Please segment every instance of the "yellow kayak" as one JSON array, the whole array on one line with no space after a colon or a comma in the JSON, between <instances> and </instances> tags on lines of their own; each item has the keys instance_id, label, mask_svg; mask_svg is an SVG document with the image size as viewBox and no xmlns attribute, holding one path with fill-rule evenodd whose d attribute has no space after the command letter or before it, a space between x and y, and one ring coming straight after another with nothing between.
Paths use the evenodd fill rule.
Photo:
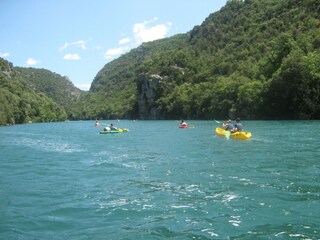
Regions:
<instances>
[{"instance_id":1,"label":"yellow kayak","mask_svg":"<svg viewBox=\"0 0 320 240\"><path fill-rule=\"evenodd\" d=\"M250 138L251 136L251 132L240 132L230 133L230 131L227 131L223 129L218 127L217 129L216 127L216 134L219 136L223 137L227 137L229 136L230 138L237 139L241 139L246 140Z\"/></svg>"},{"instance_id":2,"label":"yellow kayak","mask_svg":"<svg viewBox=\"0 0 320 240\"><path fill-rule=\"evenodd\" d=\"M103 134L111 134L116 133L127 132L130 130L125 128L123 129L118 128L117 130L109 130L107 131L103 130L98 133Z\"/></svg>"}]
</instances>

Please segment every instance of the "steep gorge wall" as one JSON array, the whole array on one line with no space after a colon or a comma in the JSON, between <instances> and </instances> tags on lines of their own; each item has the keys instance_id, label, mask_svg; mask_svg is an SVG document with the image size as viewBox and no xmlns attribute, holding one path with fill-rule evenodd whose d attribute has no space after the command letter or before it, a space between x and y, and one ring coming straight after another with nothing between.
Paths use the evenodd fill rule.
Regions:
<instances>
[{"instance_id":1,"label":"steep gorge wall","mask_svg":"<svg viewBox=\"0 0 320 240\"><path fill-rule=\"evenodd\" d=\"M163 119L160 112L157 108L156 101L158 98L158 91L159 85L163 79L160 75L155 75L141 74L138 79L137 81L138 91L138 108L140 119L149 120Z\"/></svg>"}]
</instances>

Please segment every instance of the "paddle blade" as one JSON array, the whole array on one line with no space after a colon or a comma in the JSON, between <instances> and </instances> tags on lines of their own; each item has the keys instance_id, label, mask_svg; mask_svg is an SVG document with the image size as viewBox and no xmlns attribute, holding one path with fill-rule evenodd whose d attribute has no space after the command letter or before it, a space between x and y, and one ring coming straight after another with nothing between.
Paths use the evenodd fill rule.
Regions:
<instances>
[{"instance_id":1,"label":"paddle blade","mask_svg":"<svg viewBox=\"0 0 320 240\"><path fill-rule=\"evenodd\" d=\"M226 138L229 139L230 138L230 134L231 134L228 130L226 133Z\"/></svg>"}]
</instances>

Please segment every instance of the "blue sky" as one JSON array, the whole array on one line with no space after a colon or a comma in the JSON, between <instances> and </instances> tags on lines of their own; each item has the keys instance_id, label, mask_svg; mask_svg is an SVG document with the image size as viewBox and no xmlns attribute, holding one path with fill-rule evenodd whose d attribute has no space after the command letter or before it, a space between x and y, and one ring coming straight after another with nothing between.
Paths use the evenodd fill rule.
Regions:
<instances>
[{"instance_id":1,"label":"blue sky","mask_svg":"<svg viewBox=\"0 0 320 240\"><path fill-rule=\"evenodd\" d=\"M190 31L196 25L200 25L210 13L217 12L228 0L88 0L0 0L0 29L1 33L0 44L0 57L12 62L14 66L44 68L64 76L68 76L74 85L84 90L88 90L92 81L97 73L107 63L145 42L163 38Z\"/></svg>"}]
</instances>

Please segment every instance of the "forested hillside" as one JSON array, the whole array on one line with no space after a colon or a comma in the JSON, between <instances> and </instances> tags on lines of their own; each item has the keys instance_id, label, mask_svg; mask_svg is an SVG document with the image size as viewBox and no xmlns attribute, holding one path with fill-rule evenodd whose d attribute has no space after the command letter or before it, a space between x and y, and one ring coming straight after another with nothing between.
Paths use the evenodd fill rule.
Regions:
<instances>
[{"instance_id":1,"label":"forested hillside","mask_svg":"<svg viewBox=\"0 0 320 240\"><path fill-rule=\"evenodd\" d=\"M48 70L42 69L14 67L10 62L0 58L0 125L7 125L32 122L39 122L62 121L72 117L72 106L76 104L82 93L83 92L74 86L67 77L63 77Z\"/></svg>"},{"instance_id":2,"label":"forested hillside","mask_svg":"<svg viewBox=\"0 0 320 240\"><path fill-rule=\"evenodd\" d=\"M80 107L75 108L74 118L141 117L147 119L159 118L163 119L184 118L203 119L222 118L240 116L247 119L320 119L320 19L320 6L318 0L230 0L220 11L212 14L199 26L194 27L190 32L162 40L146 43L106 65L97 75L92 84L90 92L82 98Z\"/></svg>"},{"instance_id":3,"label":"forested hillside","mask_svg":"<svg viewBox=\"0 0 320 240\"><path fill-rule=\"evenodd\" d=\"M43 93L37 93L33 90L29 88L26 82L15 69L12 64L1 58L0 59L0 125L13 124L32 122L38 122L61 121L66 119L67 115L63 107L55 102Z\"/></svg>"},{"instance_id":4,"label":"forested hillside","mask_svg":"<svg viewBox=\"0 0 320 240\"><path fill-rule=\"evenodd\" d=\"M160 52L173 51L181 46L185 45L187 48L187 43L188 37L184 33L173 37L156 41L152 43L145 43L135 49L104 66L104 67L96 76L92 83L90 91L82 96L79 104L75 105L73 110L75 119L113 118L136 118L140 117L138 105L138 101L137 82L141 73L143 73L141 64L149 59L153 62L153 58Z\"/></svg>"},{"instance_id":5,"label":"forested hillside","mask_svg":"<svg viewBox=\"0 0 320 240\"><path fill-rule=\"evenodd\" d=\"M71 81L67 77L63 77L60 75L52 72L48 70L44 69L29 68L15 67L15 70L18 71L21 77L29 88L33 90L38 93L43 93L54 100L55 102L64 107L69 117L70 117L72 110L71 106L75 104L80 97L82 93L80 89L76 88Z\"/></svg>"}]
</instances>

